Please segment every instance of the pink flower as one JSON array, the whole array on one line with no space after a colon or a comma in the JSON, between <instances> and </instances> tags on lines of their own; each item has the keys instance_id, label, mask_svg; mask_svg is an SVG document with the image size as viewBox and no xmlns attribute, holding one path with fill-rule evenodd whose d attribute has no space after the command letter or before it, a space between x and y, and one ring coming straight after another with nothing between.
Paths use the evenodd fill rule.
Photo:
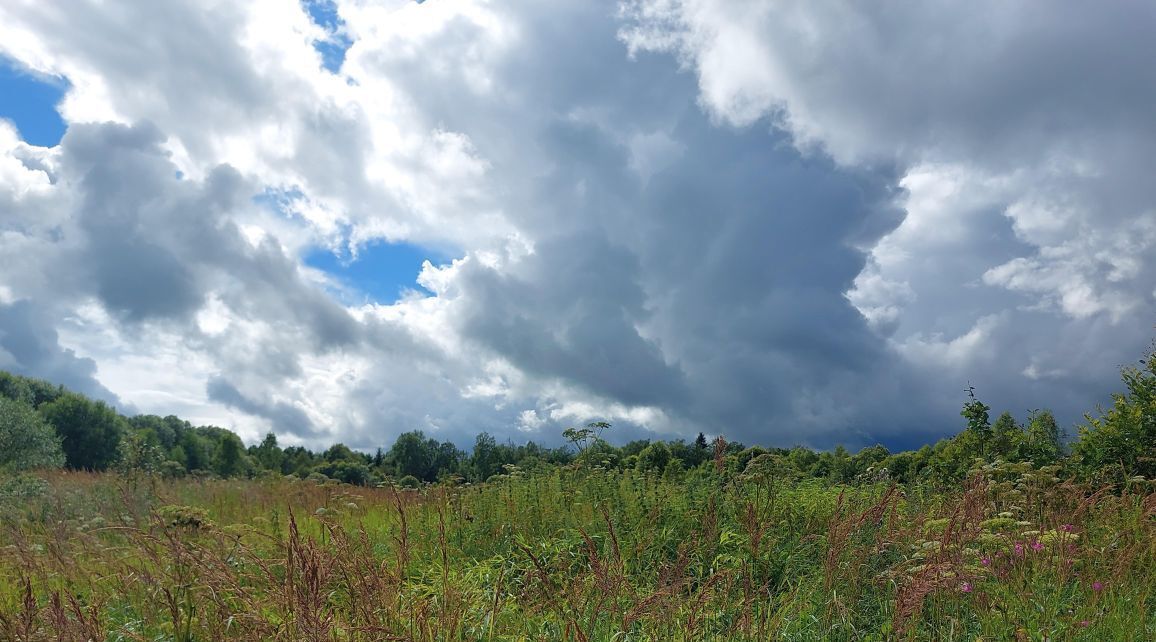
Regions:
<instances>
[{"instance_id":1,"label":"pink flower","mask_svg":"<svg viewBox=\"0 0 1156 642\"><path fill-rule=\"evenodd\" d=\"M973 585L969 582L964 581L961 586L961 591L964 593L971 593L973 589Z\"/></svg>"},{"instance_id":2,"label":"pink flower","mask_svg":"<svg viewBox=\"0 0 1156 642\"><path fill-rule=\"evenodd\" d=\"M1032 542L1031 547L1034 551L1038 552L1044 549L1044 545L1037 539Z\"/></svg>"},{"instance_id":3,"label":"pink flower","mask_svg":"<svg viewBox=\"0 0 1156 642\"><path fill-rule=\"evenodd\" d=\"M1093 590L1097 592L1101 591L1103 588L1103 584L1099 581L1094 581L1092 585Z\"/></svg>"},{"instance_id":4,"label":"pink flower","mask_svg":"<svg viewBox=\"0 0 1156 642\"><path fill-rule=\"evenodd\" d=\"M1087 620L1082 620L1079 624L1080 628L1081 627L1087 628L1091 623Z\"/></svg>"},{"instance_id":5,"label":"pink flower","mask_svg":"<svg viewBox=\"0 0 1156 642\"><path fill-rule=\"evenodd\" d=\"M1066 532L1071 532L1074 530L1074 526L1071 524L1063 524L1060 528L1061 531Z\"/></svg>"},{"instance_id":6,"label":"pink flower","mask_svg":"<svg viewBox=\"0 0 1156 642\"><path fill-rule=\"evenodd\" d=\"M1022 556L1024 553L1024 545L1020 542L1016 542L1014 546L1014 550L1016 555Z\"/></svg>"},{"instance_id":7,"label":"pink flower","mask_svg":"<svg viewBox=\"0 0 1156 642\"><path fill-rule=\"evenodd\" d=\"M981 559L981 564L984 566L989 566L991 562L990 558L986 557L985 557Z\"/></svg>"}]
</instances>

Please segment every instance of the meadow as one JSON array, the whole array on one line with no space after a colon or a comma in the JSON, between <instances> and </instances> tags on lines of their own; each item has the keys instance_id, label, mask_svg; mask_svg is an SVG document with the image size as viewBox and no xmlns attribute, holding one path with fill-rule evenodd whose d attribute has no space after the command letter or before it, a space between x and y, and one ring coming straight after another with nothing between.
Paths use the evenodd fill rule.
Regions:
<instances>
[{"instance_id":1,"label":"meadow","mask_svg":"<svg viewBox=\"0 0 1156 642\"><path fill-rule=\"evenodd\" d=\"M569 465L527 472L513 466L484 484L444 483L413 489L357 486L276 476L253 479L169 479L143 474L53 472L0 479L0 639L18 641L49 640L519 641L846 640L1156 640L1156 496L1148 480L1100 487L1060 477L1058 468L995 462L971 471L962 485L898 484L885 480L848 485L784 475L766 455L737 470L721 457L691 471L662 474Z\"/></svg>"}]
</instances>

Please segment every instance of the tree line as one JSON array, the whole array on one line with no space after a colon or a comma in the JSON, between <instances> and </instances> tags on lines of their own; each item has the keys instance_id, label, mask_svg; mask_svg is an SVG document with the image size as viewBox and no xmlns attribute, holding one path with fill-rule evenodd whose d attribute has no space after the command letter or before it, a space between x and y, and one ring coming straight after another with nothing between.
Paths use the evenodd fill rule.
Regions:
<instances>
[{"instance_id":1,"label":"tree line","mask_svg":"<svg viewBox=\"0 0 1156 642\"><path fill-rule=\"evenodd\" d=\"M1054 466L1063 474L1101 482L1123 481L1133 477L1156 478L1156 363L1150 350L1138 367L1125 367L1121 373L1125 390L1112 396L1112 406L1087 414L1074 439L1068 439L1049 410L1034 410L1021 420L1006 411L991 422L990 409L970 389L961 414L965 424L957 435L915 450L893 453L880 444L852 453L841 446L827 452L799 446L790 448L749 446L700 433L693 442L637 440L616 447L602 437L611 425L602 421L564 431L570 446L549 448L530 441L524 444L500 443L488 433L479 434L468 451L415 430L401 434L392 445L368 455L339 443L319 453L299 446L282 447L271 432L258 444L247 447L234 432L215 426L195 426L177 416L123 416L107 405L48 382L0 371L0 472L48 468L102 471L143 472L165 476L248 477L276 474L362 485L389 483L411 486L448 480L482 482L498 475L564 465L609 469L631 468L669 477L712 468L735 471L768 470L783 478L818 478L841 484L891 479L904 483L923 481L951 484L961 480L980 462L1028 462L1037 467Z\"/></svg>"}]
</instances>

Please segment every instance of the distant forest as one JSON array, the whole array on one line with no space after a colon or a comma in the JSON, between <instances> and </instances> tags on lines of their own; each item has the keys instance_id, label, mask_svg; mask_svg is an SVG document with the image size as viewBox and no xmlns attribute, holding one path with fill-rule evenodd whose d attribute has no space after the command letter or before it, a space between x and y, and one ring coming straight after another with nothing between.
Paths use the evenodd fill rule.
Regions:
<instances>
[{"instance_id":1,"label":"distant forest","mask_svg":"<svg viewBox=\"0 0 1156 642\"><path fill-rule=\"evenodd\" d=\"M167 477L246 477L285 475L359 485L395 484L408 487L440 482L483 482L494 476L552 466L572 465L613 469L633 468L674 479L708 465L743 471L755 460L781 478L817 478L847 484L885 480L953 484L962 481L971 468L995 462L1030 462L1037 467L1054 466L1057 474L1103 483L1122 482L1136 476L1156 478L1156 366L1151 349L1139 365L1122 370L1123 391L1114 395L1112 405L1087 415L1073 440L1065 439L1051 411L1038 410L1021 419L1005 411L992 421L989 407L973 396L962 406L959 434L916 450L893 453L879 444L853 454L840 446L831 451L751 446L699 434L693 442L636 440L617 447L603 439L613 427L602 421L563 432L570 445L551 449L530 441L524 444L499 443L488 433L478 435L471 451L413 430L400 435L392 445L368 455L338 443L319 453L297 446L281 447L273 433L248 448L234 432L215 426L195 426L175 416L123 416L107 405L48 382L0 371L0 472L50 468L154 474Z\"/></svg>"}]
</instances>

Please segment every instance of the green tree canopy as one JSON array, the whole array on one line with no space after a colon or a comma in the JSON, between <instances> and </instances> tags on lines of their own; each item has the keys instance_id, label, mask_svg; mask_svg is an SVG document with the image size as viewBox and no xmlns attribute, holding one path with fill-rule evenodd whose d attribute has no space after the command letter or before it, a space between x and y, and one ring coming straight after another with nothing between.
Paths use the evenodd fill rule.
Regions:
<instances>
[{"instance_id":1,"label":"green tree canopy","mask_svg":"<svg viewBox=\"0 0 1156 642\"><path fill-rule=\"evenodd\" d=\"M1140 475L1150 478L1156 477L1156 359L1151 348L1139 367L1123 368L1122 376L1127 392L1113 395L1113 405L1096 417L1088 416L1086 425L1080 427L1074 452L1086 473L1090 474L1113 465L1127 475Z\"/></svg>"},{"instance_id":2,"label":"green tree canopy","mask_svg":"<svg viewBox=\"0 0 1156 642\"><path fill-rule=\"evenodd\" d=\"M118 459L121 438L127 428L127 422L104 402L90 400L80 395L69 392L52 401L44 404L39 409L44 418L54 427L61 438L66 465L71 469L105 470Z\"/></svg>"},{"instance_id":3,"label":"green tree canopy","mask_svg":"<svg viewBox=\"0 0 1156 642\"><path fill-rule=\"evenodd\" d=\"M400 435L388 452L387 457L398 476L412 475L422 481L433 481L436 477L436 471L433 466L437 456L435 440L427 439L424 433L420 431L410 431Z\"/></svg>"},{"instance_id":4,"label":"green tree canopy","mask_svg":"<svg viewBox=\"0 0 1156 642\"><path fill-rule=\"evenodd\" d=\"M1061 433L1053 414L1047 410L1040 410L1032 413L1029 419L1024 440L1025 458L1030 460L1037 466L1049 465L1058 461L1063 454L1063 446Z\"/></svg>"},{"instance_id":5,"label":"green tree canopy","mask_svg":"<svg viewBox=\"0 0 1156 642\"><path fill-rule=\"evenodd\" d=\"M0 396L0 471L10 471L43 468L58 468L64 465L64 456L59 438L53 429L29 404Z\"/></svg>"},{"instance_id":6,"label":"green tree canopy","mask_svg":"<svg viewBox=\"0 0 1156 642\"><path fill-rule=\"evenodd\" d=\"M1005 411L997 419L992 428L991 454L1009 460L1014 459L1022 441L1022 432L1021 428L1010 413Z\"/></svg>"},{"instance_id":7,"label":"green tree canopy","mask_svg":"<svg viewBox=\"0 0 1156 642\"><path fill-rule=\"evenodd\" d=\"M233 477L246 472L248 468L248 462L245 455L245 448L239 437L232 433L221 434L214 460L214 472L223 477Z\"/></svg>"},{"instance_id":8,"label":"green tree canopy","mask_svg":"<svg viewBox=\"0 0 1156 642\"><path fill-rule=\"evenodd\" d=\"M264 438L260 445L250 449L251 453L262 468L273 471L281 472L282 464L285 458L284 454L277 441L276 435L270 431Z\"/></svg>"},{"instance_id":9,"label":"green tree canopy","mask_svg":"<svg viewBox=\"0 0 1156 642\"><path fill-rule=\"evenodd\" d=\"M652 443L643 450L638 456L637 469L644 472L646 471L663 472L668 464L671 460L671 453L669 447L662 441Z\"/></svg>"}]
</instances>

